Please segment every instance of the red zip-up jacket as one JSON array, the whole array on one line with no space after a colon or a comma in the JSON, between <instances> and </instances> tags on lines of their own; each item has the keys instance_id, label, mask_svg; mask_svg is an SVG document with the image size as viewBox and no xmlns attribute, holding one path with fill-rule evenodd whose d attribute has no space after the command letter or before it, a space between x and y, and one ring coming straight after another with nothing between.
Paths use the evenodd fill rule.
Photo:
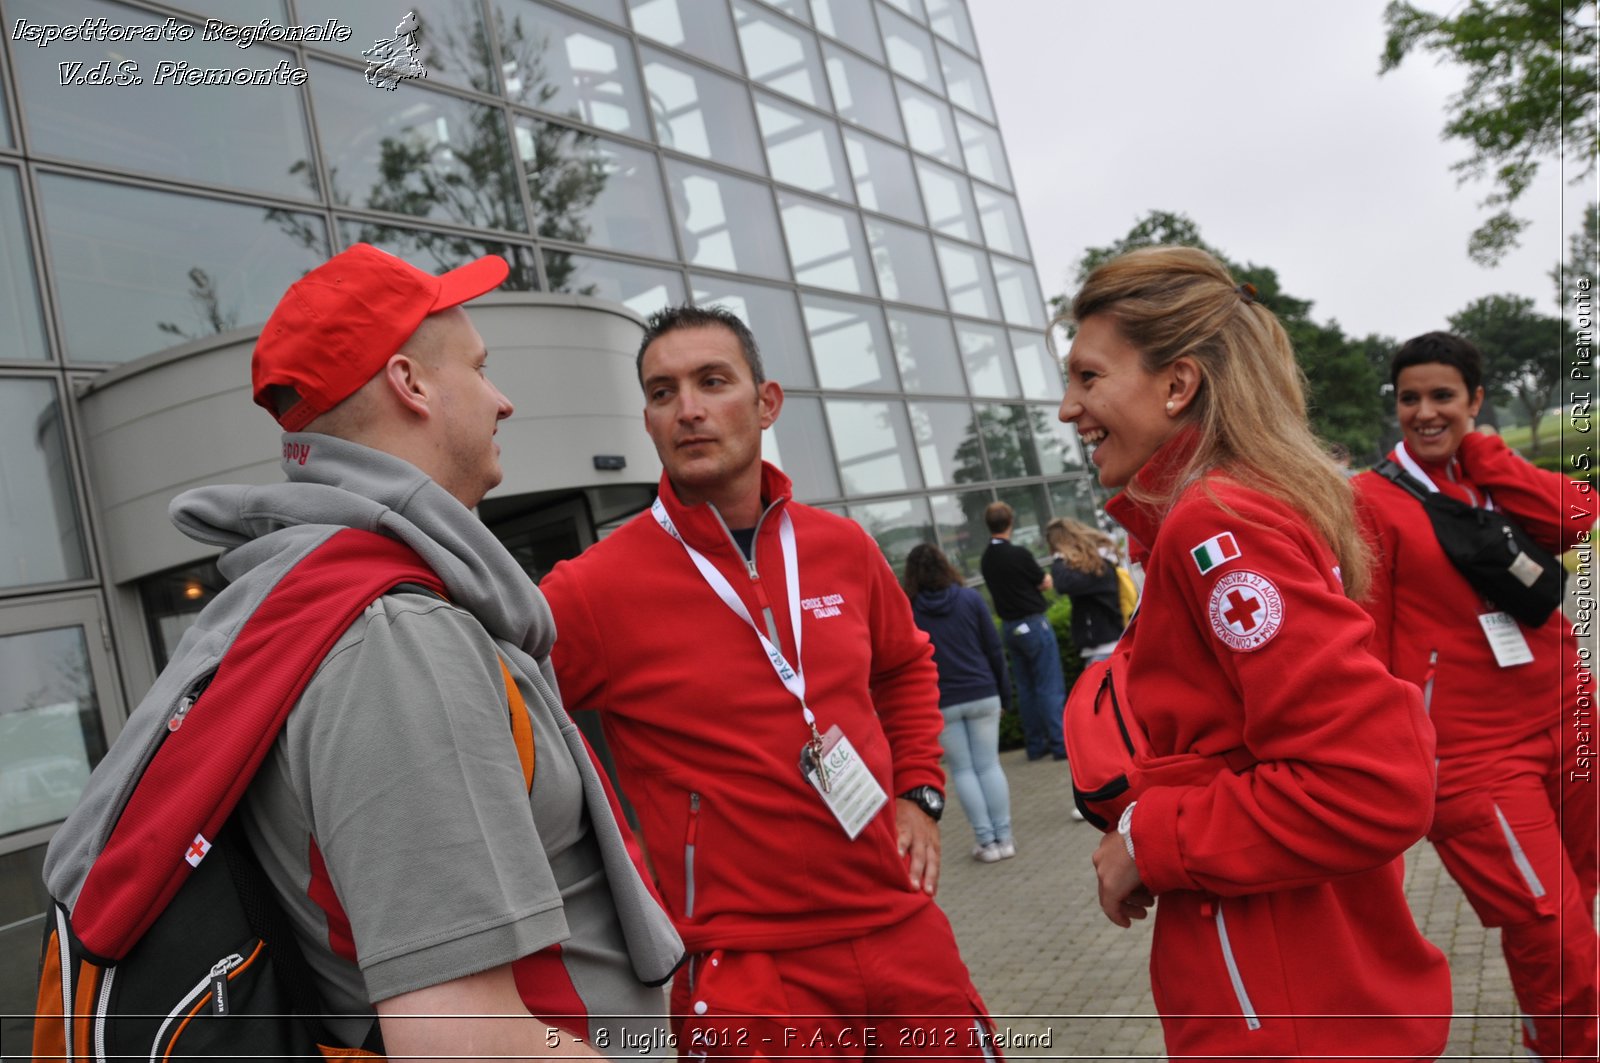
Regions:
<instances>
[{"instance_id":1,"label":"red zip-up jacket","mask_svg":"<svg viewBox=\"0 0 1600 1063\"><path fill-rule=\"evenodd\" d=\"M1432 815L1434 739L1416 688L1395 679L1367 649L1372 622L1343 592L1332 552L1297 511L1213 472L1186 489L1166 515L1119 494L1106 507L1148 553L1141 609L1119 652L1130 653L1127 706L1148 737L1152 757L1226 754L1243 746L1257 763L1237 773L1223 768L1205 785L1155 786L1141 792L1130 823L1140 877L1158 899L1151 966L1155 1001L1163 1018L1169 1054L1239 1056L1357 1055L1388 1059L1434 1058L1446 1042L1451 999L1446 958L1421 936L1405 903L1401 854L1423 834ZM1180 465L1192 440L1184 435L1157 452L1140 477L1149 484Z\"/></svg>"},{"instance_id":2,"label":"red zip-up jacket","mask_svg":"<svg viewBox=\"0 0 1600 1063\"><path fill-rule=\"evenodd\" d=\"M1374 580L1367 607L1376 623L1374 651L1397 675L1428 691L1427 704L1436 729L1441 757L1504 748L1563 719L1578 720L1578 699L1594 697L1589 670L1581 668L1573 625L1559 609L1537 628L1518 625L1535 660L1523 665L1500 668L1476 617L1491 609L1443 553L1422 503L1374 471L1355 477L1359 513L1375 552ZM1484 491L1538 543L1557 554L1587 540L1595 521L1594 494L1588 485L1530 465L1497 437L1469 432L1448 465L1420 465L1435 485L1452 498L1482 506ZM1593 613L1578 619L1585 630L1592 630Z\"/></svg>"},{"instance_id":3,"label":"red zip-up jacket","mask_svg":"<svg viewBox=\"0 0 1600 1063\"><path fill-rule=\"evenodd\" d=\"M753 567L747 565L712 507L681 505L664 475L658 492L675 527L727 577L758 624L770 605L784 655L796 664L779 533L779 511L788 511L796 533L802 632L800 665L820 731L837 723L867 763L889 800L855 840L850 840L798 767L808 733L799 702L782 685L754 633L707 585L684 551L646 512L576 558L557 565L540 585L558 621L552 661L568 708L599 710L624 789L634 806L666 906L691 953L716 948L763 950L826 943L897 923L932 901L911 888L898 848L893 796L924 784L943 788L937 677L931 649L877 544L852 521L790 501L790 480L774 467L764 464L762 497L769 504L756 530Z\"/></svg>"}]
</instances>

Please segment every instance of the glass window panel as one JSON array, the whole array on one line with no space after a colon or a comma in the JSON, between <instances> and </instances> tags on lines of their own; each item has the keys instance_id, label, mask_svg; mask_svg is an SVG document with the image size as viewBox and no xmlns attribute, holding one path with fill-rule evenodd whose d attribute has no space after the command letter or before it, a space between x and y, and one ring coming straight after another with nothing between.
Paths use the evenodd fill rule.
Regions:
<instances>
[{"instance_id":1,"label":"glass window panel","mask_svg":"<svg viewBox=\"0 0 1600 1063\"><path fill-rule=\"evenodd\" d=\"M678 271L565 252L547 251L545 257L547 273L553 290L596 297L621 303L645 318L664 307L682 305L686 300L683 278Z\"/></svg>"},{"instance_id":2,"label":"glass window panel","mask_svg":"<svg viewBox=\"0 0 1600 1063\"><path fill-rule=\"evenodd\" d=\"M70 476L70 464L56 384L50 379L0 379L0 538L7 546L0 554L0 587L13 588L86 578L89 574L80 518Z\"/></svg>"},{"instance_id":3,"label":"glass window panel","mask_svg":"<svg viewBox=\"0 0 1600 1063\"><path fill-rule=\"evenodd\" d=\"M831 105L824 84L825 78L816 40L813 34L746 0L734 0L734 18L749 77L764 87L825 109Z\"/></svg>"},{"instance_id":4,"label":"glass window panel","mask_svg":"<svg viewBox=\"0 0 1600 1063\"><path fill-rule=\"evenodd\" d=\"M1012 189L1012 179L1005 157L998 130L965 114L956 113L955 121L968 172L977 177L1008 189Z\"/></svg>"},{"instance_id":5,"label":"glass window panel","mask_svg":"<svg viewBox=\"0 0 1600 1063\"><path fill-rule=\"evenodd\" d=\"M124 362L185 341L264 321L290 284L329 256L324 222L318 216L148 190L52 174L41 174L38 179L46 242L50 250L66 355L77 362Z\"/></svg>"},{"instance_id":6,"label":"glass window panel","mask_svg":"<svg viewBox=\"0 0 1600 1063\"><path fill-rule=\"evenodd\" d=\"M702 0L628 0L633 27L637 33L660 43L736 72L740 69L739 54L730 17L724 3L706 3Z\"/></svg>"},{"instance_id":7,"label":"glass window panel","mask_svg":"<svg viewBox=\"0 0 1600 1063\"><path fill-rule=\"evenodd\" d=\"M804 293L801 298L806 327L822 388L847 390L858 389L889 391L898 390L892 359L891 345L879 305Z\"/></svg>"},{"instance_id":8,"label":"glass window panel","mask_svg":"<svg viewBox=\"0 0 1600 1063\"><path fill-rule=\"evenodd\" d=\"M979 575L981 557L988 544L989 536L983 517L984 510L994 499L990 491L985 489L952 494L930 496L929 500L940 544L949 559L970 578Z\"/></svg>"},{"instance_id":9,"label":"glass window panel","mask_svg":"<svg viewBox=\"0 0 1600 1063\"><path fill-rule=\"evenodd\" d=\"M756 127L748 91L741 83L651 49L644 49L646 82L654 111L656 134L662 145L682 152L759 173L764 173Z\"/></svg>"},{"instance_id":10,"label":"glass window panel","mask_svg":"<svg viewBox=\"0 0 1600 1063\"><path fill-rule=\"evenodd\" d=\"M998 302L987 256L981 252L936 238L937 255L951 309L957 312L985 318L998 318Z\"/></svg>"},{"instance_id":11,"label":"glass window panel","mask_svg":"<svg viewBox=\"0 0 1600 1063\"><path fill-rule=\"evenodd\" d=\"M764 0L768 5L789 15L794 18L807 23L812 21L810 7L806 0Z\"/></svg>"},{"instance_id":12,"label":"glass window panel","mask_svg":"<svg viewBox=\"0 0 1600 1063\"><path fill-rule=\"evenodd\" d=\"M619 25L626 25L623 8L623 0L566 0L569 6L576 8L590 15L608 20Z\"/></svg>"},{"instance_id":13,"label":"glass window panel","mask_svg":"<svg viewBox=\"0 0 1600 1063\"><path fill-rule=\"evenodd\" d=\"M976 407L977 424L982 437L991 477L995 479L1012 479L1040 475L1038 461L1033 449L1027 423L1027 410L1020 406L981 404Z\"/></svg>"},{"instance_id":14,"label":"glass window panel","mask_svg":"<svg viewBox=\"0 0 1600 1063\"><path fill-rule=\"evenodd\" d=\"M908 142L913 149L959 167L962 161L956 141L956 133L949 105L933 95L902 80L896 79L895 86L908 135Z\"/></svg>"},{"instance_id":15,"label":"glass window panel","mask_svg":"<svg viewBox=\"0 0 1600 1063\"><path fill-rule=\"evenodd\" d=\"M477 228L526 230L503 112L498 109L408 85L400 107L394 95L373 88L341 67L314 61L312 85L334 204L451 221Z\"/></svg>"},{"instance_id":16,"label":"glass window panel","mask_svg":"<svg viewBox=\"0 0 1600 1063\"><path fill-rule=\"evenodd\" d=\"M1048 520L1048 500L1043 484L997 487L996 492L1000 501L1008 502L1015 514L1013 543L1026 548L1041 556L1048 554L1049 549L1044 536L1044 526Z\"/></svg>"},{"instance_id":17,"label":"glass window panel","mask_svg":"<svg viewBox=\"0 0 1600 1063\"><path fill-rule=\"evenodd\" d=\"M941 402L913 402L908 405L925 481L930 488L956 484L982 482L989 479L983 465L976 421L971 407L965 403Z\"/></svg>"},{"instance_id":18,"label":"glass window panel","mask_svg":"<svg viewBox=\"0 0 1600 1063\"><path fill-rule=\"evenodd\" d=\"M1107 525L1112 523L1105 516L1094 490L1093 481L1090 477L1076 476L1071 478L1053 480L1046 486L1054 515L1071 517L1091 526L1108 530ZM1125 532L1120 535L1113 533L1116 538L1125 542Z\"/></svg>"},{"instance_id":19,"label":"glass window panel","mask_svg":"<svg viewBox=\"0 0 1600 1063\"><path fill-rule=\"evenodd\" d=\"M961 173L919 158L916 167L931 226L944 234L975 242L980 240L980 224L970 182Z\"/></svg>"},{"instance_id":20,"label":"glass window panel","mask_svg":"<svg viewBox=\"0 0 1600 1063\"><path fill-rule=\"evenodd\" d=\"M769 186L668 159L666 167L686 262L703 267L788 279L789 274Z\"/></svg>"},{"instance_id":21,"label":"glass window panel","mask_svg":"<svg viewBox=\"0 0 1600 1063\"><path fill-rule=\"evenodd\" d=\"M771 173L776 180L848 202L853 198L838 126L834 121L757 92L756 109Z\"/></svg>"},{"instance_id":22,"label":"glass window panel","mask_svg":"<svg viewBox=\"0 0 1600 1063\"><path fill-rule=\"evenodd\" d=\"M356 243L369 243L435 274L462 266L488 254L496 254L507 260L509 268L508 278L499 288L509 291L538 291L539 285L533 249L500 241L471 238L461 235L346 218L339 223L340 238L346 246Z\"/></svg>"},{"instance_id":23,"label":"glass window panel","mask_svg":"<svg viewBox=\"0 0 1600 1063\"><path fill-rule=\"evenodd\" d=\"M923 4L923 0L885 0L886 3L921 22L926 22L927 14ZM880 10L880 17L890 12Z\"/></svg>"},{"instance_id":24,"label":"glass window panel","mask_svg":"<svg viewBox=\"0 0 1600 1063\"><path fill-rule=\"evenodd\" d=\"M3 66L0 66L0 144L8 147L15 146L15 142L7 104L7 96L3 74Z\"/></svg>"},{"instance_id":25,"label":"glass window panel","mask_svg":"<svg viewBox=\"0 0 1600 1063\"><path fill-rule=\"evenodd\" d=\"M812 0L816 29L881 62L884 55L871 5L860 0Z\"/></svg>"},{"instance_id":26,"label":"glass window panel","mask_svg":"<svg viewBox=\"0 0 1600 1063\"><path fill-rule=\"evenodd\" d=\"M964 0L927 0L927 11L929 23L934 32L958 45L975 56L978 51L976 38Z\"/></svg>"},{"instance_id":27,"label":"glass window panel","mask_svg":"<svg viewBox=\"0 0 1600 1063\"><path fill-rule=\"evenodd\" d=\"M1055 409L1043 407L1030 407L1031 424L1035 443L1040 459L1041 472L1048 476L1057 476L1085 469L1086 464L1082 446L1074 426L1060 422Z\"/></svg>"},{"instance_id":28,"label":"glass window panel","mask_svg":"<svg viewBox=\"0 0 1600 1063\"><path fill-rule=\"evenodd\" d=\"M75 625L0 637L0 781L0 837L60 821L74 808L92 769L105 753L99 705L84 629Z\"/></svg>"},{"instance_id":29,"label":"glass window panel","mask_svg":"<svg viewBox=\"0 0 1600 1063\"><path fill-rule=\"evenodd\" d=\"M1044 302L1033 267L1033 265L992 255L991 260L1003 318L1009 323L1043 329L1046 325Z\"/></svg>"},{"instance_id":30,"label":"glass window panel","mask_svg":"<svg viewBox=\"0 0 1600 1063\"><path fill-rule=\"evenodd\" d=\"M47 846L41 844L0 855L0 1044L26 1046L33 1042L33 1013L37 1011L38 989L37 964L44 921L52 905L43 885L43 863Z\"/></svg>"},{"instance_id":31,"label":"glass window panel","mask_svg":"<svg viewBox=\"0 0 1600 1063\"><path fill-rule=\"evenodd\" d=\"M841 119L901 142L905 139L890 75L884 70L854 55L830 45L824 45L825 65L835 105L835 111Z\"/></svg>"},{"instance_id":32,"label":"glass window panel","mask_svg":"<svg viewBox=\"0 0 1600 1063\"><path fill-rule=\"evenodd\" d=\"M943 95L944 87L932 36L924 29L896 11L881 8L878 14L889 65L893 71Z\"/></svg>"},{"instance_id":33,"label":"glass window panel","mask_svg":"<svg viewBox=\"0 0 1600 1063\"><path fill-rule=\"evenodd\" d=\"M804 341L801 320L792 291L697 274L691 277L694 302L699 305L718 304L734 313L749 327L756 338L767 378L776 380L786 387L815 387L816 381Z\"/></svg>"},{"instance_id":34,"label":"glass window panel","mask_svg":"<svg viewBox=\"0 0 1600 1063\"><path fill-rule=\"evenodd\" d=\"M908 498L879 502L850 505L847 509L848 516L862 526L878 544L890 566L898 576L901 572L907 556L915 546L935 540L932 518L927 500L923 498Z\"/></svg>"},{"instance_id":35,"label":"glass window panel","mask_svg":"<svg viewBox=\"0 0 1600 1063\"><path fill-rule=\"evenodd\" d=\"M974 184L973 190L982 224L985 241L991 249L1022 257L1029 257L1030 251L1019 207L1014 197L981 184Z\"/></svg>"},{"instance_id":36,"label":"glass window panel","mask_svg":"<svg viewBox=\"0 0 1600 1063\"><path fill-rule=\"evenodd\" d=\"M980 63L940 40L937 44L940 64L947 88L947 96L951 103L979 115L990 122L996 122L996 117Z\"/></svg>"},{"instance_id":37,"label":"glass window panel","mask_svg":"<svg viewBox=\"0 0 1600 1063\"><path fill-rule=\"evenodd\" d=\"M945 305L939 279L930 252L930 239L927 232L868 216L865 223L872 259L884 298L940 308Z\"/></svg>"},{"instance_id":38,"label":"glass window panel","mask_svg":"<svg viewBox=\"0 0 1600 1063\"><path fill-rule=\"evenodd\" d=\"M172 658L184 634L194 626L201 612L224 588L227 582L213 560L194 565L169 570L144 578L138 582L139 595L157 669L163 669Z\"/></svg>"},{"instance_id":39,"label":"glass window panel","mask_svg":"<svg viewBox=\"0 0 1600 1063\"><path fill-rule=\"evenodd\" d=\"M945 316L891 307L887 309L887 320L904 390L929 393L965 394L966 389L950 319Z\"/></svg>"},{"instance_id":40,"label":"glass window panel","mask_svg":"<svg viewBox=\"0 0 1600 1063\"><path fill-rule=\"evenodd\" d=\"M868 295L876 294L872 265L864 242L859 215L853 210L831 207L812 200L780 192L779 203L785 234L796 279L805 284Z\"/></svg>"},{"instance_id":41,"label":"glass window panel","mask_svg":"<svg viewBox=\"0 0 1600 1063\"><path fill-rule=\"evenodd\" d=\"M820 400L809 397L787 397L778 419L764 437L764 457L785 472L793 482L795 498L802 501L839 497L841 493L837 469L834 464Z\"/></svg>"},{"instance_id":42,"label":"glass window panel","mask_svg":"<svg viewBox=\"0 0 1600 1063\"><path fill-rule=\"evenodd\" d=\"M0 166L0 360L43 360L49 357L36 278L37 274L24 221L20 176L14 168Z\"/></svg>"},{"instance_id":43,"label":"glass window panel","mask_svg":"<svg viewBox=\"0 0 1600 1063\"><path fill-rule=\"evenodd\" d=\"M473 0L408 0L398 8L389 0L297 0L297 12L301 26L336 18L353 29L349 40L320 42L312 46L365 62L363 52L382 42L396 39L397 24L408 11L414 13L418 26L414 39L418 47L416 55L430 81L439 80L491 93L498 91L478 3Z\"/></svg>"},{"instance_id":44,"label":"glass window panel","mask_svg":"<svg viewBox=\"0 0 1600 1063\"><path fill-rule=\"evenodd\" d=\"M631 47L625 36L527 0L495 0L493 10L499 38L506 97L516 104L562 116L571 117L600 128L648 140L649 124Z\"/></svg>"},{"instance_id":45,"label":"glass window panel","mask_svg":"<svg viewBox=\"0 0 1600 1063\"><path fill-rule=\"evenodd\" d=\"M317 195L299 87L281 84L238 86L157 84L165 70L159 64L182 62L198 68L298 69L295 53L259 43L244 52L231 42L203 42L199 34L176 50L172 42L116 41L57 41L47 47L13 44L14 73L34 152L90 161L121 171L169 175L206 184L246 188L299 199ZM79 23L87 18L103 18L116 25L161 26L164 18L94 0L21 0L7 6L7 17L39 24ZM81 63L85 73L103 62L113 78L125 70L145 80L143 85L62 84L63 64ZM339 76L375 95L360 73L341 69Z\"/></svg>"},{"instance_id":46,"label":"glass window panel","mask_svg":"<svg viewBox=\"0 0 1600 1063\"><path fill-rule=\"evenodd\" d=\"M1019 380L1024 397L1059 402L1063 395L1064 387L1063 371L1059 362L1049 349L1044 334L1011 330L1009 333L1019 373Z\"/></svg>"},{"instance_id":47,"label":"glass window panel","mask_svg":"<svg viewBox=\"0 0 1600 1063\"><path fill-rule=\"evenodd\" d=\"M847 129L844 133L845 148L852 170L857 198L862 206L921 224L925 221L909 153L903 149L866 134Z\"/></svg>"},{"instance_id":48,"label":"glass window panel","mask_svg":"<svg viewBox=\"0 0 1600 1063\"><path fill-rule=\"evenodd\" d=\"M972 394L980 396L997 396L1020 397L1020 387L1005 334L1000 328L971 322L956 321L957 342L967 374Z\"/></svg>"},{"instance_id":49,"label":"glass window panel","mask_svg":"<svg viewBox=\"0 0 1600 1063\"><path fill-rule=\"evenodd\" d=\"M907 490L922 486L914 444L903 402L838 399L826 401L827 414L846 496Z\"/></svg>"},{"instance_id":50,"label":"glass window panel","mask_svg":"<svg viewBox=\"0 0 1600 1063\"><path fill-rule=\"evenodd\" d=\"M553 123L520 117L516 121L516 139L528 178L529 193L536 212L536 232L542 236L674 260L677 255L656 154Z\"/></svg>"}]
</instances>

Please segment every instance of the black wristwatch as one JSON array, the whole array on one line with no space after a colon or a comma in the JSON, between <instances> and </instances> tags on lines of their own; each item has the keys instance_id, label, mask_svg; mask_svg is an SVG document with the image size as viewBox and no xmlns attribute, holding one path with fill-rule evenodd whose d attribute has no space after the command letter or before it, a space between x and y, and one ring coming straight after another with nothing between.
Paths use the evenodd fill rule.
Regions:
<instances>
[{"instance_id":1,"label":"black wristwatch","mask_svg":"<svg viewBox=\"0 0 1600 1063\"><path fill-rule=\"evenodd\" d=\"M935 822L939 821L944 810L945 802L943 794L936 788L930 785L924 785L904 792L898 796L915 804Z\"/></svg>"}]
</instances>

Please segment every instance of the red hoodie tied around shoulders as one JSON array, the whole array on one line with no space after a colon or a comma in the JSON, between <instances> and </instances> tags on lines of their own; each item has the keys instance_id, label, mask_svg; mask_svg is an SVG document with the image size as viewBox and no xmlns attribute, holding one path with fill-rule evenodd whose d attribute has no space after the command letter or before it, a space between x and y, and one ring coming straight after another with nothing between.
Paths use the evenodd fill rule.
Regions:
<instances>
[{"instance_id":1,"label":"red hoodie tied around shoulders","mask_svg":"<svg viewBox=\"0 0 1600 1063\"><path fill-rule=\"evenodd\" d=\"M1140 878L1158 899L1150 967L1169 1054L1265 1057L1338 1056L1401 1060L1434 1059L1447 1042L1451 997L1446 959L1417 929L1404 899L1402 853L1424 833L1432 813L1434 735L1415 687L1395 679L1368 650L1372 622L1343 592L1332 552L1301 515L1288 506L1212 471L1185 489L1165 515L1120 494L1107 507L1147 555L1140 613L1118 652L1129 654L1129 703L1155 757L1183 754L1219 755L1244 745L1259 763L1237 774L1223 769L1204 786L1152 786L1139 795L1131 826ZM1180 468L1194 439L1185 433L1162 447L1138 476L1149 487ZM1203 570L1191 551L1224 532L1231 535L1238 554ZM1226 624L1230 592L1248 579L1241 603L1266 610L1243 620L1244 638Z\"/></svg>"},{"instance_id":2,"label":"red hoodie tied around shoulders","mask_svg":"<svg viewBox=\"0 0 1600 1063\"><path fill-rule=\"evenodd\" d=\"M787 509L796 531L803 635L799 662L819 731L838 723L891 799L852 843L798 768L807 732L799 703L780 682L751 629L707 586L678 543L646 512L576 558L557 565L541 584L560 627L553 659L564 702L573 709L600 709L606 736L635 810L666 905L690 953L713 949L772 950L824 944L900 923L933 902L911 887L898 848L893 796L924 784L943 788L937 682L930 645L876 543L854 522L791 501L789 478L764 463L762 497L770 502L754 542L757 582L709 505L685 507L663 475L658 493L679 533L722 572L758 623L770 604L785 656L795 663L777 513Z\"/></svg>"}]
</instances>

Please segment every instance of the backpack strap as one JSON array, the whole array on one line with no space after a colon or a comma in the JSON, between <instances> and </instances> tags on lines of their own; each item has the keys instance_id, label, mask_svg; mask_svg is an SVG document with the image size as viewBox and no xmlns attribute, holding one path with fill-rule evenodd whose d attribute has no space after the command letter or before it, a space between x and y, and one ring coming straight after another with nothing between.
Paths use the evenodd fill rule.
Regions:
<instances>
[{"instance_id":1,"label":"backpack strap","mask_svg":"<svg viewBox=\"0 0 1600 1063\"><path fill-rule=\"evenodd\" d=\"M1392 459L1386 457L1373 468L1378 474L1398 486L1420 502L1426 504L1431 493L1408 472Z\"/></svg>"},{"instance_id":2,"label":"backpack strap","mask_svg":"<svg viewBox=\"0 0 1600 1063\"><path fill-rule=\"evenodd\" d=\"M369 604L400 583L417 584L442 595L444 584L409 546L387 537L356 529L341 529L305 556L280 579L241 627L200 698L181 717L175 717L129 797L116 824L85 879L72 913L72 929L89 954L107 961L119 961L151 925L209 849L275 741L289 713L330 648Z\"/></svg>"}]
</instances>

